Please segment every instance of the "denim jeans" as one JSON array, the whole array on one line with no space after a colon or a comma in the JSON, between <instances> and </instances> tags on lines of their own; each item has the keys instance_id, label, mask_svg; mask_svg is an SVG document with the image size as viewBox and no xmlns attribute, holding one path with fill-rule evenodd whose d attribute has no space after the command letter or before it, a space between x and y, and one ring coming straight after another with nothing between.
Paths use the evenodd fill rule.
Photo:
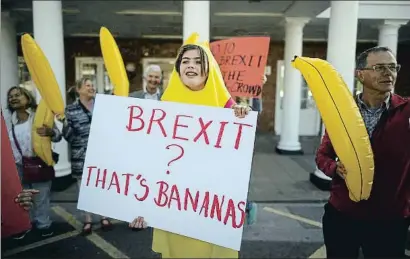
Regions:
<instances>
[{"instance_id":1,"label":"denim jeans","mask_svg":"<svg viewBox=\"0 0 410 259\"><path fill-rule=\"evenodd\" d=\"M249 200L249 198L247 198L246 211L246 221L245 219L246 225L252 225L256 222L257 216L257 209L258 211L257 204L254 202ZM251 185L252 171L255 153L255 150L253 153L253 157L252 161L251 172L248 187L248 196L249 196Z\"/></svg>"},{"instance_id":2,"label":"denim jeans","mask_svg":"<svg viewBox=\"0 0 410 259\"><path fill-rule=\"evenodd\" d=\"M39 193L34 195L33 200L33 207L29 210L30 219L37 229L46 229L50 227L52 223L50 216L50 203L51 187L52 181L45 182L25 184L21 184L24 189L35 189L39 191ZM20 180L22 180L23 172L23 166L20 164L16 164Z\"/></svg>"},{"instance_id":3,"label":"denim jeans","mask_svg":"<svg viewBox=\"0 0 410 259\"><path fill-rule=\"evenodd\" d=\"M252 101L252 110L261 113L263 109L262 102L262 97L258 98L253 98Z\"/></svg>"}]
</instances>

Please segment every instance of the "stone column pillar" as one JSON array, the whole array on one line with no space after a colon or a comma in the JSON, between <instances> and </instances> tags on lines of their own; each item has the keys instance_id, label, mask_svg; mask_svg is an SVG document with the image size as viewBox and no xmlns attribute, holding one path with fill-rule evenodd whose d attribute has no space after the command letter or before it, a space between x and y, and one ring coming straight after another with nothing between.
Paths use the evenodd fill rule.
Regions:
<instances>
[{"instance_id":1,"label":"stone column pillar","mask_svg":"<svg viewBox=\"0 0 410 259\"><path fill-rule=\"evenodd\" d=\"M407 24L408 20L385 20L382 25L378 26L379 32L378 45L381 46L390 48L394 54L395 55L397 55L397 49L399 33L399 28L403 25Z\"/></svg>"},{"instance_id":2,"label":"stone column pillar","mask_svg":"<svg viewBox=\"0 0 410 259\"><path fill-rule=\"evenodd\" d=\"M1 12L1 66L0 70L1 76L1 108L7 108L7 92L11 86L15 86L19 84L18 67L17 42L17 37L14 22L11 18L7 12ZM7 118L7 113L3 115Z\"/></svg>"},{"instance_id":3,"label":"stone column pillar","mask_svg":"<svg viewBox=\"0 0 410 259\"><path fill-rule=\"evenodd\" d=\"M34 37L46 56L55 75L63 97L64 102L66 99L65 59L64 46L63 26L62 7L61 1L33 1L33 19ZM68 157L68 147L67 143L64 139L55 145L55 151L60 154L59 161L55 166L56 177L62 177L71 174L71 166ZM61 123L59 123L60 128L61 130Z\"/></svg>"},{"instance_id":4,"label":"stone column pillar","mask_svg":"<svg viewBox=\"0 0 410 259\"><path fill-rule=\"evenodd\" d=\"M187 1L183 1L183 40L187 39L191 34L195 32L199 33L201 41L210 41L210 0L199 1L195 1L189 0Z\"/></svg>"},{"instance_id":5,"label":"stone column pillar","mask_svg":"<svg viewBox=\"0 0 410 259\"><path fill-rule=\"evenodd\" d=\"M282 120L282 125L280 139L278 146L276 148L277 153L282 154L303 154L303 153L299 139L299 124L301 101L302 76L299 71L295 69L291 66L291 62L294 58L295 55L300 56L302 55L303 45L303 29L305 25L310 19L304 18L290 18L286 18L285 43L285 48L284 63L285 67L283 107Z\"/></svg>"},{"instance_id":6,"label":"stone column pillar","mask_svg":"<svg viewBox=\"0 0 410 259\"><path fill-rule=\"evenodd\" d=\"M331 10L329 22L327 53L327 61L331 63L341 75L345 81L352 93L354 89L354 75L356 54L357 34L358 19L359 1L331 1ZM329 188L329 183L332 180L317 168L316 168L315 172L310 175L310 181L320 188L325 189ZM325 128L323 124L322 133L322 138L325 131Z\"/></svg>"}]
</instances>

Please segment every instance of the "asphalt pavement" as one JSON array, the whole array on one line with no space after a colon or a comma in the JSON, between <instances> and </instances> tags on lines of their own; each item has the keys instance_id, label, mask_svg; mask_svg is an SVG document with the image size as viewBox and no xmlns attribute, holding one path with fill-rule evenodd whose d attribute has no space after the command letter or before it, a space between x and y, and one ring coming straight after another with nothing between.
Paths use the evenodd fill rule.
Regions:
<instances>
[{"instance_id":1,"label":"asphalt pavement","mask_svg":"<svg viewBox=\"0 0 410 259\"><path fill-rule=\"evenodd\" d=\"M249 199L258 203L258 213L257 222L253 225L244 227L240 254L240 258L325 258L321 220L323 213L323 204L328 199L329 193L318 189L309 182L309 174L315 169L314 154L320 138L301 138L301 143L305 154L301 156L285 156L277 155L274 150L278 138L267 135L258 134L256 139L255 152L252 168L252 175L249 193ZM76 209L78 193L74 183L70 188L61 192L52 192L52 215L55 232L52 237L40 238L34 230L21 240L6 239L2 241L2 258L150 258L160 258L151 250L152 238L152 230L148 229L144 231L135 232L130 230L127 223L115 221L113 230L108 232L102 232L96 219L95 230L92 235L86 237L78 236L82 226L83 217L82 213ZM407 252L410 256L410 241Z\"/></svg>"},{"instance_id":2,"label":"asphalt pavement","mask_svg":"<svg viewBox=\"0 0 410 259\"><path fill-rule=\"evenodd\" d=\"M51 237L41 239L34 231L27 234L23 240L14 240L10 239L2 241L3 258L129 258L158 258L161 256L151 251L152 237L152 229L136 232L130 230L125 222L114 221L114 228L108 232L102 232L96 219L95 230L92 235L85 237L78 235L81 228L82 213L76 210L76 203L53 204L52 217L54 221L55 234ZM320 219L323 209L322 204L284 204L258 204L258 215L256 224L244 227L243 239L240 254L240 258L308 258L312 256L318 258L323 257L323 244Z\"/></svg>"}]
</instances>

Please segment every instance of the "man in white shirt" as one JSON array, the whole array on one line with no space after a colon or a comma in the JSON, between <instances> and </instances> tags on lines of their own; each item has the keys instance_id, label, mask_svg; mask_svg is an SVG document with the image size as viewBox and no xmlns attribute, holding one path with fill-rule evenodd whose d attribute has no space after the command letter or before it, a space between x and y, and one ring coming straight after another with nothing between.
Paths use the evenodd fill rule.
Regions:
<instances>
[{"instance_id":1,"label":"man in white shirt","mask_svg":"<svg viewBox=\"0 0 410 259\"><path fill-rule=\"evenodd\" d=\"M162 90L160 89L160 85L162 78L162 71L159 65L149 65L145 71L143 78L143 89L141 90L132 92L132 93L128 96L136 98L145 99L160 100L160 99L162 95Z\"/></svg>"}]
</instances>

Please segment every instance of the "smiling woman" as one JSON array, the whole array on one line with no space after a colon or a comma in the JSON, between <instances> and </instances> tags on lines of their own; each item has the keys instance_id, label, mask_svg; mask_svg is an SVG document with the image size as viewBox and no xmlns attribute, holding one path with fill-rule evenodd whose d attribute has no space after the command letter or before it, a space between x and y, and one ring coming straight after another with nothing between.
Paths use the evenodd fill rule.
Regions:
<instances>
[{"instance_id":1,"label":"smiling woman","mask_svg":"<svg viewBox=\"0 0 410 259\"><path fill-rule=\"evenodd\" d=\"M186 45L181 48L181 53L178 57L175 66L176 70L180 76L181 80L187 88L188 87L190 90L195 91L202 90L205 86L208 75L208 59L203 49L196 45Z\"/></svg>"},{"instance_id":2,"label":"smiling woman","mask_svg":"<svg viewBox=\"0 0 410 259\"><path fill-rule=\"evenodd\" d=\"M71 151L71 172L73 177L77 179L78 192L81 185L81 181L88 140L90 132L90 129L93 112L95 95L96 91L92 82L89 78L84 77L76 82L75 90L78 97L76 101L66 107L65 118L63 121L63 135L65 139L69 144ZM92 233L92 217L90 213L85 213L85 220L81 235L87 235ZM111 230L111 222L106 218L102 216L100 221L103 230Z\"/></svg>"},{"instance_id":3,"label":"smiling woman","mask_svg":"<svg viewBox=\"0 0 410 259\"><path fill-rule=\"evenodd\" d=\"M233 108L235 104L225 86L220 70L214 68L218 65L213 57L211 52L199 45L193 44L185 44L180 50L175 63L175 69L176 73L171 74L168 87L161 99L161 100L201 105L222 107L229 108Z\"/></svg>"},{"instance_id":4,"label":"smiling woman","mask_svg":"<svg viewBox=\"0 0 410 259\"><path fill-rule=\"evenodd\" d=\"M54 171L50 171L44 165L45 162L38 155L33 145L33 134L49 138L54 142L59 142L62 137L60 132L53 122L50 128L46 126L35 128L37 106L34 98L29 91L21 87L14 86L9 89L7 93L7 105L11 116L6 122L12 150L20 180L24 189L37 189L40 193L34 198L35 206L31 209L30 217L32 222L35 222L35 226L39 231L43 237L53 235L52 224L49 213L50 205L50 196L51 182L54 176ZM24 237L26 233L22 233L14 238L19 239ZM39 168L38 171L31 168Z\"/></svg>"}]
</instances>

